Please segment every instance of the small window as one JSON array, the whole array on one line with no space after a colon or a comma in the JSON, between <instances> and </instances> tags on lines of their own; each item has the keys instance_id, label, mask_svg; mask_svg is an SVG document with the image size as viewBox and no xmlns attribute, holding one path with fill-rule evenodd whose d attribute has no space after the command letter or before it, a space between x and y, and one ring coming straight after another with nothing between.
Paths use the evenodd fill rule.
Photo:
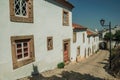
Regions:
<instances>
[{"instance_id":1,"label":"small window","mask_svg":"<svg viewBox=\"0 0 120 80\"><path fill-rule=\"evenodd\" d=\"M76 40L76 32L73 32L73 41L75 44Z\"/></svg>"},{"instance_id":2,"label":"small window","mask_svg":"<svg viewBox=\"0 0 120 80\"><path fill-rule=\"evenodd\" d=\"M11 21L18 22L33 22L33 0L10 0L10 17Z\"/></svg>"},{"instance_id":3,"label":"small window","mask_svg":"<svg viewBox=\"0 0 120 80\"><path fill-rule=\"evenodd\" d=\"M12 49L12 53L13 65L14 70L15 69L30 63L34 61L34 47L33 40L33 36L13 36L12 38L11 36Z\"/></svg>"},{"instance_id":4,"label":"small window","mask_svg":"<svg viewBox=\"0 0 120 80\"><path fill-rule=\"evenodd\" d=\"M88 39L88 43L90 44L90 36Z\"/></svg>"},{"instance_id":5,"label":"small window","mask_svg":"<svg viewBox=\"0 0 120 80\"><path fill-rule=\"evenodd\" d=\"M30 47L29 44L30 46L30 40L22 39L24 40L22 40L18 41L20 40L15 40L15 43L16 55L18 61L30 58L29 55L30 57L30 49L29 51Z\"/></svg>"},{"instance_id":6,"label":"small window","mask_svg":"<svg viewBox=\"0 0 120 80\"><path fill-rule=\"evenodd\" d=\"M83 32L83 43L85 43L85 34Z\"/></svg>"},{"instance_id":7,"label":"small window","mask_svg":"<svg viewBox=\"0 0 120 80\"><path fill-rule=\"evenodd\" d=\"M51 37L47 37L47 50L52 50L53 48L53 38Z\"/></svg>"},{"instance_id":8,"label":"small window","mask_svg":"<svg viewBox=\"0 0 120 80\"><path fill-rule=\"evenodd\" d=\"M63 24L64 26L68 26L69 24L69 12L64 10L63 11Z\"/></svg>"}]
</instances>

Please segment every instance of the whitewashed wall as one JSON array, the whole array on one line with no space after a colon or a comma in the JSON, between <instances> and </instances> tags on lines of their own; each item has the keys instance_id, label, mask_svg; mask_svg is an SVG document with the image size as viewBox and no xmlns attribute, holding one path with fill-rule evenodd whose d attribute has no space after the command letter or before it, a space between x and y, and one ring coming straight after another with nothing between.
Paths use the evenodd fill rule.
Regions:
<instances>
[{"instance_id":1,"label":"whitewashed wall","mask_svg":"<svg viewBox=\"0 0 120 80\"><path fill-rule=\"evenodd\" d=\"M90 48L91 49L91 53L89 50L89 56L96 52L99 48L99 36L94 36L96 37L91 36L89 37L90 39L90 43L87 43L87 49ZM87 52L88 54L88 49ZM94 38L95 38L95 39L94 40Z\"/></svg>"},{"instance_id":2,"label":"whitewashed wall","mask_svg":"<svg viewBox=\"0 0 120 80\"><path fill-rule=\"evenodd\" d=\"M37 66L39 71L41 72L47 70L55 68L58 63L63 61L63 44L62 40L65 39L70 39L71 41L71 47L72 45L72 15L71 11L69 15L70 23L69 21L70 25L68 26L63 26L62 23L62 18L63 8L60 7L50 3L44 0L33 0L34 19L34 23L27 23L11 22L10 19L9 0L1 0L0 3L0 13L1 11L0 20L0 42L0 80L13 80L26 76L31 75L32 70L33 72L32 64L36 65ZM12 60L11 45L10 37L13 36L21 36L24 35L34 35L34 39L35 57L35 62L29 64L19 68L13 70ZM47 51L47 37L49 36L53 36L53 50ZM72 56L72 53L71 54Z\"/></svg>"},{"instance_id":3,"label":"whitewashed wall","mask_svg":"<svg viewBox=\"0 0 120 80\"><path fill-rule=\"evenodd\" d=\"M74 61L75 61L77 56L77 47L81 46L80 47L80 55L81 59L84 59L85 55L85 47L87 52L87 36L86 31L80 31L78 32L77 32L76 36L77 34L76 38L76 42L74 44L73 42L72 50L73 56L72 54L73 60ZM85 35L85 43L83 43L83 32Z\"/></svg>"}]
</instances>

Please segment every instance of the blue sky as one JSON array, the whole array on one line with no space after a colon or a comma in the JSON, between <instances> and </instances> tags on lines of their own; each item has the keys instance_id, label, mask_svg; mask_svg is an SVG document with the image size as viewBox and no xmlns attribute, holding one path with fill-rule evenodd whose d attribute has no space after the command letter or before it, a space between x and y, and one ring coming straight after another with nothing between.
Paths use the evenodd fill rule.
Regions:
<instances>
[{"instance_id":1,"label":"blue sky","mask_svg":"<svg viewBox=\"0 0 120 80\"><path fill-rule=\"evenodd\" d=\"M72 10L73 14L72 12L73 16L72 14L73 18L73 22L79 24L83 25L84 26L94 30L96 29L100 30L103 29L100 24L99 22L101 18L103 18L107 21L104 23L109 24L109 21L111 21L113 28L116 25L120 25L120 0L67 0L71 3L76 7Z\"/></svg>"}]
</instances>

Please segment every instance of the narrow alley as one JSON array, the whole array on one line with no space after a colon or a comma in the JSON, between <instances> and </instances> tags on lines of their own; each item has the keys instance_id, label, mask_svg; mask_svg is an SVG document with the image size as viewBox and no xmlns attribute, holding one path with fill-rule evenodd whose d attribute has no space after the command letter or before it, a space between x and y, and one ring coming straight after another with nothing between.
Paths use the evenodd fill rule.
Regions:
<instances>
[{"instance_id":1,"label":"narrow alley","mask_svg":"<svg viewBox=\"0 0 120 80\"><path fill-rule=\"evenodd\" d=\"M107 72L108 65L108 61L109 53L108 51L100 50L98 53L91 56L85 60L81 62L77 63L71 63L67 65L66 65L64 69L56 69L47 71L39 74L39 75L28 78L31 80L118 80L116 79Z\"/></svg>"}]
</instances>

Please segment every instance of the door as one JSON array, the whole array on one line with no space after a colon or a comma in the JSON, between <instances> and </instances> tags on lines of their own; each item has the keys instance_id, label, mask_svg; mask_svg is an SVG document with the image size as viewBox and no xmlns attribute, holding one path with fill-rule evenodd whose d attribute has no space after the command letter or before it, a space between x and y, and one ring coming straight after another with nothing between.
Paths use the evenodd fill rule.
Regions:
<instances>
[{"instance_id":1,"label":"door","mask_svg":"<svg viewBox=\"0 0 120 80\"><path fill-rule=\"evenodd\" d=\"M90 48L88 48L88 55L89 57L90 49Z\"/></svg>"},{"instance_id":2,"label":"door","mask_svg":"<svg viewBox=\"0 0 120 80\"><path fill-rule=\"evenodd\" d=\"M76 62L80 62L80 46L78 46L77 49L77 53Z\"/></svg>"},{"instance_id":3,"label":"door","mask_svg":"<svg viewBox=\"0 0 120 80\"><path fill-rule=\"evenodd\" d=\"M69 58L70 54L70 40L64 40L63 43L63 61L66 63L70 61L70 56Z\"/></svg>"},{"instance_id":4,"label":"door","mask_svg":"<svg viewBox=\"0 0 120 80\"><path fill-rule=\"evenodd\" d=\"M86 47L85 49L85 59L86 57Z\"/></svg>"}]
</instances>

